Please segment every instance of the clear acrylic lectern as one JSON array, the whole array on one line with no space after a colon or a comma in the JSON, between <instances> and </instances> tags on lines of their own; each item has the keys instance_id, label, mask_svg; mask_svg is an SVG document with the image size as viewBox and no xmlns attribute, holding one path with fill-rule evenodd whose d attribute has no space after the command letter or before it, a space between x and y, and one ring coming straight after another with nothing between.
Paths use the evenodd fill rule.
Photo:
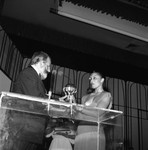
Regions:
<instances>
[{"instance_id":1,"label":"clear acrylic lectern","mask_svg":"<svg viewBox=\"0 0 148 150\"><path fill-rule=\"evenodd\" d=\"M72 103L60 102L56 100L52 99L46 99L18 94L10 92L1 92L0 95L0 146L1 150L6 149L5 147L9 145L14 139L28 140L28 141L37 143L38 144L42 144L43 139L45 135L44 134L45 126L47 122L48 118L56 120L55 126L52 132L52 136L58 135L66 137L70 142L74 150L84 149L84 145L88 147L85 150L90 146L91 150L95 149L96 150L119 150L123 149L123 115L122 111L84 107L83 105Z\"/></svg>"}]
</instances>

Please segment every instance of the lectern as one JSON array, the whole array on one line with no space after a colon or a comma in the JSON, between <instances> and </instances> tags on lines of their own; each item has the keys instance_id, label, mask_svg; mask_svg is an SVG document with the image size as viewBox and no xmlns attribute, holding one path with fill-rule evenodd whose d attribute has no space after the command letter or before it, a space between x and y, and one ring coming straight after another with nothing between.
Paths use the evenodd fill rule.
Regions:
<instances>
[{"instance_id":1,"label":"lectern","mask_svg":"<svg viewBox=\"0 0 148 150\"><path fill-rule=\"evenodd\" d=\"M123 112L121 111L95 108L85 107L82 105L73 103L61 102L57 100L51 99L46 99L19 94L14 93L10 92L1 92L0 95L0 148L3 148L15 139L27 140L35 143L42 144L43 141L45 128L46 124L46 120L51 119L57 120L55 127L52 132L52 136L56 135L60 135L68 138L72 145L73 149L77 150L77 146L83 144L83 142L77 143L79 138L79 134L78 130L83 123L83 125L96 126L96 135L95 139L96 141L93 147L97 150L101 150L100 148L102 143L98 141L100 141L100 129L103 130L105 142L105 150L119 150L123 149Z\"/></svg>"}]
</instances>

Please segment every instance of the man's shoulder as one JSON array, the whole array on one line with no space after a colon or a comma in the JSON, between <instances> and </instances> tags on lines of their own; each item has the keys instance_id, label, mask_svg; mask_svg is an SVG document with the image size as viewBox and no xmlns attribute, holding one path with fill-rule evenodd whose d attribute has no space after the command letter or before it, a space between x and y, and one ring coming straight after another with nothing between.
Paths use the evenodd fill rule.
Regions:
<instances>
[{"instance_id":1,"label":"man's shoulder","mask_svg":"<svg viewBox=\"0 0 148 150\"><path fill-rule=\"evenodd\" d=\"M21 75L31 75L36 74L35 70L31 67L26 67L28 68L23 69L20 74Z\"/></svg>"}]
</instances>

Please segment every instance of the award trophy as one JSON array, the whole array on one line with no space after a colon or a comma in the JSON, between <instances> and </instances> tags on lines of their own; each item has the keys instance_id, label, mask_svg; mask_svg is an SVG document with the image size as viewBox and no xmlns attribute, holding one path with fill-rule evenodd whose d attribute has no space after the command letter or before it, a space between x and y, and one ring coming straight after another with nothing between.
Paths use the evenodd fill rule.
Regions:
<instances>
[{"instance_id":1,"label":"award trophy","mask_svg":"<svg viewBox=\"0 0 148 150\"><path fill-rule=\"evenodd\" d=\"M77 91L77 90L74 84L67 84L63 89L63 90L65 94L64 98L65 97L66 98L65 101L71 103L76 103L74 95Z\"/></svg>"}]
</instances>

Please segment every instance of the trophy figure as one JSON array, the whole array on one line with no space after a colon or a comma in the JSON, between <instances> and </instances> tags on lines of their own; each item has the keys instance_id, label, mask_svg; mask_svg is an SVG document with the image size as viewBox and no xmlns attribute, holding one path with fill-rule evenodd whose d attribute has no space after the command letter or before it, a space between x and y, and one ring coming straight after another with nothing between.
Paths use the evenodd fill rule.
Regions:
<instances>
[{"instance_id":1,"label":"trophy figure","mask_svg":"<svg viewBox=\"0 0 148 150\"><path fill-rule=\"evenodd\" d=\"M58 99L61 101L63 101L71 103L76 103L74 95L77 91L77 90L74 84L72 84L68 83L63 89L63 91L65 95L66 96L64 96Z\"/></svg>"}]
</instances>

